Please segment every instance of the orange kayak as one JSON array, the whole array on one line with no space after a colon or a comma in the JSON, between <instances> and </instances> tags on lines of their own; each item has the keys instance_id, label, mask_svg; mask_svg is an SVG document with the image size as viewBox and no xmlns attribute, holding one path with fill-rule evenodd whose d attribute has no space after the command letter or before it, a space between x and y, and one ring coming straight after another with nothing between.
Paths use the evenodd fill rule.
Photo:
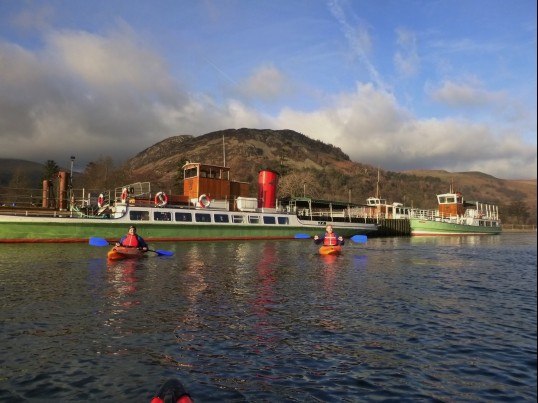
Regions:
<instances>
[{"instance_id":1,"label":"orange kayak","mask_svg":"<svg viewBox=\"0 0 538 403\"><path fill-rule=\"evenodd\" d=\"M342 252L342 248L340 245L334 246L328 246L324 245L319 248L319 254L324 255L337 255L341 253Z\"/></svg>"},{"instance_id":2,"label":"orange kayak","mask_svg":"<svg viewBox=\"0 0 538 403\"><path fill-rule=\"evenodd\" d=\"M144 256L145 252L136 248L132 247L115 246L108 252L107 256L109 260L118 260L130 258L139 258Z\"/></svg>"}]
</instances>

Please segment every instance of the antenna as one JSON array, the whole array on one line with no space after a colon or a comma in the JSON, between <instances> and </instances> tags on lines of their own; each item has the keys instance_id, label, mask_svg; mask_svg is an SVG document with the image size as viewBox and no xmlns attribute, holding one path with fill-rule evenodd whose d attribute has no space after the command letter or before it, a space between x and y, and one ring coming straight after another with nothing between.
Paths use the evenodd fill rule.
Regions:
<instances>
[{"instance_id":1,"label":"antenna","mask_svg":"<svg viewBox=\"0 0 538 403\"><path fill-rule=\"evenodd\" d=\"M378 169L378 175L376 187L376 198L380 199L379 198L379 187L380 175L379 166Z\"/></svg>"},{"instance_id":2,"label":"antenna","mask_svg":"<svg viewBox=\"0 0 538 403\"><path fill-rule=\"evenodd\" d=\"M225 147L224 134L222 135L223 147L223 166L226 167L226 158Z\"/></svg>"}]
</instances>

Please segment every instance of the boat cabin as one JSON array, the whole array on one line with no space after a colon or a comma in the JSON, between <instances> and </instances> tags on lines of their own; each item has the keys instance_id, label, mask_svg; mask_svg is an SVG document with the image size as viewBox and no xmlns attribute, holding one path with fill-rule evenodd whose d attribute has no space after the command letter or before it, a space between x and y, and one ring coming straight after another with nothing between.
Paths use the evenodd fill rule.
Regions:
<instances>
[{"instance_id":1,"label":"boat cabin","mask_svg":"<svg viewBox=\"0 0 538 403\"><path fill-rule=\"evenodd\" d=\"M375 197L368 197L367 200L367 206L370 210L369 215L373 217L379 218L396 219L408 218L410 208L405 206L401 203L395 202L391 204L387 204L386 199Z\"/></svg>"},{"instance_id":2,"label":"boat cabin","mask_svg":"<svg viewBox=\"0 0 538 403\"><path fill-rule=\"evenodd\" d=\"M437 195L439 212L441 216L456 216L465 214L465 209L463 197L459 191L455 193L449 193L441 194Z\"/></svg>"},{"instance_id":3,"label":"boat cabin","mask_svg":"<svg viewBox=\"0 0 538 403\"><path fill-rule=\"evenodd\" d=\"M201 204L205 207L214 200L215 202L220 201L223 203L231 203L239 197L248 197L249 189L249 184L245 182L230 181L230 168L221 166L187 162L183 167L183 193L193 205Z\"/></svg>"}]
</instances>

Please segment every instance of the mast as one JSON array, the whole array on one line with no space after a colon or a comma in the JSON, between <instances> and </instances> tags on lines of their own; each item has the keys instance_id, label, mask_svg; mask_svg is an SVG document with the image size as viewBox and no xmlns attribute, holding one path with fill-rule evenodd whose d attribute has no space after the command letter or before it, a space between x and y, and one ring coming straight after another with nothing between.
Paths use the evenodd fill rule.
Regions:
<instances>
[{"instance_id":1,"label":"mast","mask_svg":"<svg viewBox=\"0 0 538 403\"><path fill-rule=\"evenodd\" d=\"M226 160L225 147L224 134L222 135L223 149L223 166L226 167Z\"/></svg>"},{"instance_id":2,"label":"mast","mask_svg":"<svg viewBox=\"0 0 538 403\"><path fill-rule=\"evenodd\" d=\"M376 198L379 199L379 185L380 177L379 166L378 168L378 172L376 188Z\"/></svg>"}]
</instances>

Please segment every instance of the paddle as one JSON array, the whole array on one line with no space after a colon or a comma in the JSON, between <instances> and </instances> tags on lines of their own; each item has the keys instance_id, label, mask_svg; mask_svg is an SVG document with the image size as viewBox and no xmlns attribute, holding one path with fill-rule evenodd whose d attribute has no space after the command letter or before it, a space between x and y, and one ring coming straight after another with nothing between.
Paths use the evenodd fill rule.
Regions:
<instances>
[{"instance_id":1,"label":"paddle","mask_svg":"<svg viewBox=\"0 0 538 403\"><path fill-rule=\"evenodd\" d=\"M367 236L365 235L355 235L350 238L353 242L358 243L366 243L367 241Z\"/></svg>"},{"instance_id":2,"label":"paddle","mask_svg":"<svg viewBox=\"0 0 538 403\"><path fill-rule=\"evenodd\" d=\"M108 242L106 239L97 237L91 237L89 240L89 244L93 246L98 246L100 247L109 245L113 245L113 243ZM153 252L159 255L160 256L173 256L174 252L165 250L156 250L148 249L149 252Z\"/></svg>"},{"instance_id":3,"label":"paddle","mask_svg":"<svg viewBox=\"0 0 538 403\"><path fill-rule=\"evenodd\" d=\"M350 238L353 242L358 243L366 243L367 241L367 236L365 235L355 235ZM308 234L300 233L296 234L295 234L294 238L297 239L308 239L312 237Z\"/></svg>"}]
</instances>

